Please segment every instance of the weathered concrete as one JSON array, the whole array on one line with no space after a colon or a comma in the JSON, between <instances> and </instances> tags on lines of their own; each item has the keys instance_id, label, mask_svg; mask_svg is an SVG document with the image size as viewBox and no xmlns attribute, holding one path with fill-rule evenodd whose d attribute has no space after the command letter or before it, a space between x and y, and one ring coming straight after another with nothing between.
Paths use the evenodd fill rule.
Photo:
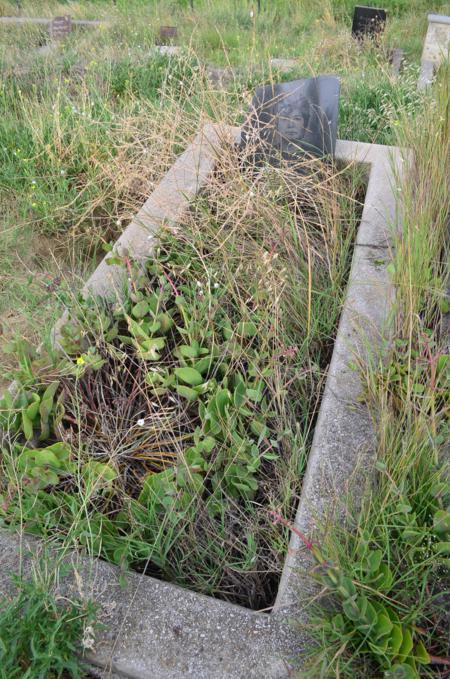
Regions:
<instances>
[{"instance_id":1,"label":"weathered concrete","mask_svg":"<svg viewBox=\"0 0 450 679\"><path fill-rule=\"evenodd\" d=\"M141 679L178 679L191 676L201 679L280 679L288 676L306 642L305 635L289 624L290 618L307 623L306 605L315 588L312 579L304 573L312 566L308 555L293 535L274 611L271 615L254 612L181 589L177 586L133 573L128 574L125 590L119 584L119 569L99 560L71 555L77 572L61 580L60 593L79 593L80 587L100 604L100 619L105 625L89 658L107 677L110 670L120 676ZM296 521L297 527L310 537L315 537L327 519L343 508L338 504L350 489L356 503L370 477L374 448L374 431L366 406L360 401L362 383L358 372L351 367L352 362L381 356L384 344L390 334L389 322L393 307L394 291L387 272L393 229L401 227L396 184L404 169L399 149L338 140L335 154L341 162L364 164L370 173L364 209L356 240L348 288L304 481ZM176 223L212 170L222 144L240 137L235 127L224 130L208 127L178 160L119 240L115 249L145 259L151 256L156 229L164 222ZM10 576L19 571L22 563L30 571L34 559L25 552L39 551L39 541L0 532L0 592L11 589ZM121 283L122 270L102 263L85 288L105 295Z\"/></svg>"},{"instance_id":2,"label":"weathered concrete","mask_svg":"<svg viewBox=\"0 0 450 679\"><path fill-rule=\"evenodd\" d=\"M421 61L421 69L418 84L418 89L422 90L429 86L432 82L435 73L441 64L448 60L449 56L450 26L450 16L429 14L428 17L428 28L424 44Z\"/></svg>"},{"instance_id":3,"label":"weathered concrete","mask_svg":"<svg viewBox=\"0 0 450 679\"><path fill-rule=\"evenodd\" d=\"M269 61L272 68L282 73L288 73L298 68L299 64L299 60L294 58L273 58Z\"/></svg>"},{"instance_id":4,"label":"weathered concrete","mask_svg":"<svg viewBox=\"0 0 450 679\"><path fill-rule=\"evenodd\" d=\"M99 621L106 627L98 632L94 651L87 653L86 660L105 669L100 675L106 677L112 671L124 677L140 679L183 679L187 677L199 679L262 679L268 677L276 679L287 676L288 665L280 657L295 648L295 635L286 622L208 597L202 596L152 578L134 573L128 573L125 587L119 582L120 570L102 561L81 557L72 553L64 561L73 564L73 568L66 577L61 577L57 593L64 597L93 598L99 606ZM10 576L19 572L19 554L24 575L31 572L33 561L32 553L39 554L39 541L28 536L20 538L0 531L0 598L14 590Z\"/></svg>"},{"instance_id":5,"label":"weathered concrete","mask_svg":"<svg viewBox=\"0 0 450 679\"><path fill-rule=\"evenodd\" d=\"M221 147L226 143L232 142L236 137L237 132L232 128L221 129L212 125L206 125L183 154L179 157L117 241L112 254L107 255L86 283L85 290L100 296L114 295L116 290L120 288L124 278L124 267L108 266L108 259L115 253L123 254L127 253L136 260L146 261L151 255L155 244L155 235L162 224L177 225L194 197L205 183L216 162Z\"/></svg>"},{"instance_id":6,"label":"weathered concrete","mask_svg":"<svg viewBox=\"0 0 450 679\"><path fill-rule=\"evenodd\" d=\"M215 86L221 89L226 89L232 83L233 83L240 74L240 70L235 68L229 67L223 68L211 66L206 66L206 74L210 82Z\"/></svg>"},{"instance_id":7,"label":"weathered concrete","mask_svg":"<svg viewBox=\"0 0 450 679\"><path fill-rule=\"evenodd\" d=\"M175 57L179 56L183 53L182 47L174 45L155 45L150 51L150 55L155 56L160 56L158 55L164 56Z\"/></svg>"},{"instance_id":8,"label":"weathered concrete","mask_svg":"<svg viewBox=\"0 0 450 679\"><path fill-rule=\"evenodd\" d=\"M316 535L329 520L343 512L350 491L356 506L370 478L375 448L375 432L368 409L361 401L363 384L360 373L352 365L379 359L390 332L394 299L394 289L386 269L394 230L400 228L399 199L396 184L403 174L404 163L400 152L397 148L353 142L337 141L336 156L343 161L368 164L370 169L363 214L357 235L346 297L339 325L301 493L295 525L303 534L311 538ZM274 611L295 612L297 619L306 616L303 610L315 588L314 581L299 577L299 572L305 572L314 565L310 554L303 545L297 535L292 535Z\"/></svg>"},{"instance_id":9,"label":"weathered concrete","mask_svg":"<svg viewBox=\"0 0 450 679\"><path fill-rule=\"evenodd\" d=\"M399 76L402 69L405 58L405 53L403 49L399 48L393 48L390 53L390 62L392 65L392 72L395 78Z\"/></svg>"}]
</instances>

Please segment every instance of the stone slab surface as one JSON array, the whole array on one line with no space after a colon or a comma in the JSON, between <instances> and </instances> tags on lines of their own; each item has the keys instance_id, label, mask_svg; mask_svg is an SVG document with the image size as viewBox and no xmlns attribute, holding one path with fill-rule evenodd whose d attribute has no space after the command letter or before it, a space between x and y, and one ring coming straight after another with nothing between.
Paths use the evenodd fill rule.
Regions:
<instances>
[{"instance_id":1,"label":"stone slab surface","mask_svg":"<svg viewBox=\"0 0 450 679\"><path fill-rule=\"evenodd\" d=\"M0 17L0 24L40 24L47 25L52 23L52 19L40 17L10 16ZM108 22L97 20L81 20L73 19L72 24L76 26L89 26L96 27Z\"/></svg>"},{"instance_id":2,"label":"stone slab surface","mask_svg":"<svg viewBox=\"0 0 450 679\"><path fill-rule=\"evenodd\" d=\"M282 658L283 654L295 653L296 637L288 623L263 614L257 614L243 608L193 593L149 577L133 573L127 574L125 588L120 581L120 569L101 561L70 554L64 559L73 565L72 571L60 580L56 593L63 597L92 597L99 605L99 621L106 627L97 633L94 651L86 656L88 661L103 668L99 676L108 677L112 674L135 679L183 679L190 676L199 679L280 679L288 675L288 665ZM15 592L10 576L21 571L26 575L30 573L41 550L38 540L27 536L15 536L0 530L0 598Z\"/></svg>"},{"instance_id":3,"label":"stone slab surface","mask_svg":"<svg viewBox=\"0 0 450 679\"><path fill-rule=\"evenodd\" d=\"M227 141L233 141L233 129L222 130L212 125L206 125L192 143L174 164L117 241L114 247L114 253L122 254L127 253L135 259L145 261L151 256L155 242L155 235L162 224L176 225L198 191L205 183L216 162L220 147ZM101 263L86 283L85 289L102 296L112 294L123 280L124 274L123 267L108 265L109 254Z\"/></svg>"},{"instance_id":4,"label":"stone slab surface","mask_svg":"<svg viewBox=\"0 0 450 679\"><path fill-rule=\"evenodd\" d=\"M283 73L288 73L298 68L299 64L298 59L292 58L272 58L270 61L271 67Z\"/></svg>"},{"instance_id":5,"label":"stone slab surface","mask_svg":"<svg viewBox=\"0 0 450 679\"><path fill-rule=\"evenodd\" d=\"M392 70L394 77L398 77L402 69L405 58L405 51L400 48L394 48L391 53L391 57L390 59L392 66Z\"/></svg>"},{"instance_id":6,"label":"stone slab surface","mask_svg":"<svg viewBox=\"0 0 450 679\"><path fill-rule=\"evenodd\" d=\"M443 15L428 15L428 28L424 44L421 61L421 70L418 83L418 88L423 89L431 84L435 72L439 67L449 56L450 28L450 17Z\"/></svg>"},{"instance_id":7,"label":"stone slab surface","mask_svg":"<svg viewBox=\"0 0 450 679\"><path fill-rule=\"evenodd\" d=\"M150 52L151 56L157 56L157 55L173 57L181 55L183 50L180 46L172 45L157 45L152 48Z\"/></svg>"}]
</instances>

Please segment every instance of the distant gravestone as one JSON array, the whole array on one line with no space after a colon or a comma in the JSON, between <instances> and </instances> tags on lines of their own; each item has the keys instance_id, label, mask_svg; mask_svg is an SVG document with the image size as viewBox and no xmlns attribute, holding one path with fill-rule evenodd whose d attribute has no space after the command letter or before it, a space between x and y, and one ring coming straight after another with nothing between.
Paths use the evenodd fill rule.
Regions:
<instances>
[{"instance_id":1,"label":"distant gravestone","mask_svg":"<svg viewBox=\"0 0 450 679\"><path fill-rule=\"evenodd\" d=\"M50 30L51 36L53 40L61 40L72 31L72 21L70 16L57 16L52 19Z\"/></svg>"},{"instance_id":2,"label":"distant gravestone","mask_svg":"<svg viewBox=\"0 0 450 679\"><path fill-rule=\"evenodd\" d=\"M401 69L402 69L405 58L405 53L403 49L395 48L390 51L390 62L392 65L392 69L394 77L397 77L400 73Z\"/></svg>"},{"instance_id":3,"label":"distant gravestone","mask_svg":"<svg viewBox=\"0 0 450 679\"><path fill-rule=\"evenodd\" d=\"M256 89L249 117L243 128L242 144L253 146L256 161L265 159L272 162L281 156L284 160L294 160L309 155L320 157L334 154L336 142L340 88L339 79L333 76L321 76L313 78L296 80L284 83L266 85Z\"/></svg>"},{"instance_id":4,"label":"distant gravestone","mask_svg":"<svg viewBox=\"0 0 450 679\"><path fill-rule=\"evenodd\" d=\"M366 37L378 37L384 30L386 19L386 12L384 9L361 6L355 6L352 28L352 35L359 39Z\"/></svg>"},{"instance_id":5,"label":"distant gravestone","mask_svg":"<svg viewBox=\"0 0 450 679\"><path fill-rule=\"evenodd\" d=\"M157 41L157 45L168 45L172 43L177 37L178 33L176 26L161 26L159 31L159 35Z\"/></svg>"}]
</instances>

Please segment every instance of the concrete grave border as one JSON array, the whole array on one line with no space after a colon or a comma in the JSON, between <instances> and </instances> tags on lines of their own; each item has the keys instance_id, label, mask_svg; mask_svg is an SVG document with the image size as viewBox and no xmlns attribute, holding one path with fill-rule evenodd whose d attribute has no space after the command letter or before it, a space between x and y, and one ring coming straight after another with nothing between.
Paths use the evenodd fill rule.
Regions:
<instances>
[{"instance_id":1,"label":"concrete grave border","mask_svg":"<svg viewBox=\"0 0 450 679\"><path fill-rule=\"evenodd\" d=\"M146 679L279 679L289 676L291 661L305 647L306 637L290 624L290 619L307 622L307 605L314 588L312 579L299 571L310 568L310 558L294 534L291 542L274 610L271 614L260 613L182 589L177 586L135 573L127 573L126 586L121 586L120 568L96 559L68 553L64 559L74 563L76 571L60 579L59 592L62 596L90 596L99 603L99 617L105 628L98 632L95 650L87 652L87 660L99 669L99 675ZM356 142L337 141L336 156L340 162L364 164L369 176L363 213L356 239L348 286L303 485L295 525L309 536L315 535L324 521L337 511L348 490L356 501L364 491L364 480L370 479L375 446L375 434L367 408L360 401L362 383L359 373L348 365L354 361L380 358L389 338L394 305L394 289L387 270L393 230L401 228L400 199L396 186L403 176L406 167L400 149ZM157 229L163 223L177 223L214 168L221 146L239 139L240 130L207 125L175 163L117 242L115 248L145 260L151 257ZM0 596L12 591L11 575L24 571L30 572L43 544L37 539L26 535L13 535L3 530L0 534ZM87 282L84 290L105 296L121 283L124 271L103 261Z\"/></svg>"},{"instance_id":2,"label":"concrete grave border","mask_svg":"<svg viewBox=\"0 0 450 679\"><path fill-rule=\"evenodd\" d=\"M17 24L37 24L50 26L52 24L53 18L18 16L4 16L0 18L0 24L14 25ZM72 26L77 26L96 27L108 23L107 21L97 20L71 19Z\"/></svg>"},{"instance_id":3,"label":"concrete grave border","mask_svg":"<svg viewBox=\"0 0 450 679\"><path fill-rule=\"evenodd\" d=\"M428 17L428 28L424 44L421 60L421 68L418 83L418 89L422 90L429 86L432 82L436 71L449 55L450 27L450 16L430 14Z\"/></svg>"}]
</instances>

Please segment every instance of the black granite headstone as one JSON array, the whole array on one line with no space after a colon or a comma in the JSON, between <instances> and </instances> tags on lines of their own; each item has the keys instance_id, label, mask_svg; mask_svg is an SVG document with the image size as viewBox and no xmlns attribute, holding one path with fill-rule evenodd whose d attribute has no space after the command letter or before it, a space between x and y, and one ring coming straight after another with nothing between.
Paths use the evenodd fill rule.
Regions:
<instances>
[{"instance_id":1,"label":"black granite headstone","mask_svg":"<svg viewBox=\"0 0 450 679\"><path fill-rule=\"evenodd\" d=\"M253 149L257 160L265 159L273 162L277 156L289 160L297 159L309 155L320 157L334 154L336 141L340 87L338 78L331 76L320 76L314 78L297 80L284 83L262 86L256 90L247 122L243 128L242 145L250 145Z\"/></svg>"},{"instance_id":2,"label":"black granite headstone","mask_svg":"<svg viewBox=\"0 0 450 679\"><path fill-rule=\"evenodd\" d=\"M386 10L379 8L368 7L362 6L355 6L352 28L352 35L355 37L360 39L368 36L373 37L377 37L384 29L386 21Z\"/></svg>"}]
</instances>

